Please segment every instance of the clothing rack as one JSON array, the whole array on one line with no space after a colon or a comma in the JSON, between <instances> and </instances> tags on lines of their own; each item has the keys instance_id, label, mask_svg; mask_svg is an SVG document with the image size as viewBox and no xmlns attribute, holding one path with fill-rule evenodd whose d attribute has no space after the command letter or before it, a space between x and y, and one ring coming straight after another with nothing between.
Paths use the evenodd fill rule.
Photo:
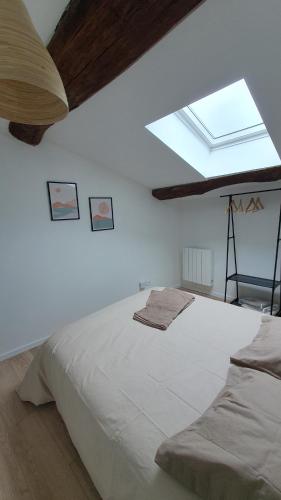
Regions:
<instances>
[{"instance_id":1,"label":"clothing rack","mask_svg":"<svg viewBox=\"0 0 281 500\"><path fill-rule=\"evenodd\" d=\"M229 200L228 221L227 236L226 268L225 277L225 287L224 302L226 302L228 281L232 281L236 283L236 298L231 303L240 307L239 294L239 283L244 283L271 289L271 295L270 312L272 316L275 292L275 291L281 284L281 267L280 270L280 280L276 279L278 259L279 255L280 234L281 226L281 204L280 207L276 243L275 258L273 274L273 279L262 278L254 276L239 274L237 268L237 260L236 245L234 224L233 207L232 201L234 196L239 196L276 191L281 191L281 188L274 188L276 189L271 189L234 193L220 196L221 199L227 197ZM229 262L229 256L230 240L232 240L233 245L234 265L235 273L230 275L228 274ZM280 291L279 304L279 309L276 315L281 316L281 293Z\"/></svg>"}]
</instances>

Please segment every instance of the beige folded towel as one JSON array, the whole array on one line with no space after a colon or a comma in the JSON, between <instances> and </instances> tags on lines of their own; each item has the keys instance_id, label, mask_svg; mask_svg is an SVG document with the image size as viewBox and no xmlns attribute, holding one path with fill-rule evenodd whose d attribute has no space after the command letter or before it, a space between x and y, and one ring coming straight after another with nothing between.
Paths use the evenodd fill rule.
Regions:
<instances>
[{"instance_id":1,"label":"beige folded towel","mask_svg":"<svg viewBox=\"0 0 281 500\"><path fill-rule=\"evenodd\" d=\"M134 319L148 326L162 330L166 330L173 320L196 299L195 297L188 293L177 289L170 288L166 288L161 291L152 290L145 307L134 314L133 319Z\"/></svg>"}]
</instances>

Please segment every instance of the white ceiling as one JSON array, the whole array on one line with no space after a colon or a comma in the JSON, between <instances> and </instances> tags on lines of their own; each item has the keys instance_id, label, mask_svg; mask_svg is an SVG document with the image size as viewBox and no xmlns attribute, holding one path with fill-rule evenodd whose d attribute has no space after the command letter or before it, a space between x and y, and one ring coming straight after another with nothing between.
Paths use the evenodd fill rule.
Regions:
<instances>
[{"instance_id":1,"label":"white ceiling","mask_svg":"<svg viewBox=\"0 0 281 500\"><path fill-rule=\"evenodd\" d=\"M69 2L69 0L23 0L32 18L33 23L40 35L43 41L47 44L52 35L55 28L65 8Z\"/></svg>"},{"instance_id":2,"label":"white ceiling","mask_svg":"<svg viewBox=\"0 0 281 500\"><path fill-rule=\"evenodd\" d=\"M150 187L156 187L200 180L202 176L161 143L145 129L145 125L235 81L245 77L270 135L280 155L281 151L281 34L280 26L281 12L281 0L207 0L198 9L122 75L68 116L66 120L52 127L46 134L48 139L74 152L117 171ZM39 31L46 42L68 0L24 0Z\"/></svg>"}]
</instances>

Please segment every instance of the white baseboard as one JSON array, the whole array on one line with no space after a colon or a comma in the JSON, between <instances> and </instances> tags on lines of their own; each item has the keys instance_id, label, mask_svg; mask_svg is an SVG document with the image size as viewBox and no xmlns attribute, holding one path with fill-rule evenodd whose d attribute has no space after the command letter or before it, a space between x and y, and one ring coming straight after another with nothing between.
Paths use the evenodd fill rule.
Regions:
<instances>
[{"instance_id":1,"label":"white baseboard","mask_svg":"<svg viewBox=\"0 0 281 500\"><path fill-rule=\"evenodd\" d=\"M1 353L0 354L0 362L15 356L23 352L38 346L44 343L49 337L45 337L40 339L26 344L14 349L7 352Z\"/></svg>"},{"instance_id":2,"label":"white baseboard","mask_svg":"<svg viewBox=\"0 0 281 500\"><path fill-rule=\"evenodd\" d=\"M212 289L211 287L206 287L194 284L195 283L187 282L183 282L181 286L182 286L187 289L196 294L197 293L205 295L208 297L212 298L212 297L220 299L223 301L224 299L224 292ZM230 302L235 299L235 296L234 296L227 294L227 301Z\"/></svg>"},{"instance_id":3,"label":"white baseboard","mask_svg":"<svg viewBox=\"0 0 281 500\"><path fill-rule=\"evenodd\" d=\"M210 297L211 296L222 299L223 301L224 299L224 293L222 292L217 291L213 291L210 293ZM235 296L231 296L227 294L227 297L226 297L229 302L235 299Z\"/></svg>"}]
</instances>

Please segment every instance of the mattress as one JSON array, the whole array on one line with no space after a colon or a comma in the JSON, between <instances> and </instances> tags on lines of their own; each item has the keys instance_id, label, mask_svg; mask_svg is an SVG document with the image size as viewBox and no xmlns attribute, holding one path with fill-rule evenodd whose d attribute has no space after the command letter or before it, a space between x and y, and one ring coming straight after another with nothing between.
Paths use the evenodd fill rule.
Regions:
<instances>
[{"instance_id":1,"label":"mattress","mask_svg":"<svg viewBox=\"0 0 281 500\"><path fill-rule=\"evenodd\" d=\"M170 477L155 464L154 459L157 449L166 438L174 435L196 420L207 408L224 385L228 371L230 355L251 342L259 329L261 313L236 307L206 298L197 295L193 304L180 315L165 332L150 328L133 320L133 313L144 307L150 291L146 290L119 302L63 328L51 337L41 349L30 368L19 392L22 399L38 404L54 400L80 456L103 500L197 500L195 496Z\"/></svg>"}]
</instances>

